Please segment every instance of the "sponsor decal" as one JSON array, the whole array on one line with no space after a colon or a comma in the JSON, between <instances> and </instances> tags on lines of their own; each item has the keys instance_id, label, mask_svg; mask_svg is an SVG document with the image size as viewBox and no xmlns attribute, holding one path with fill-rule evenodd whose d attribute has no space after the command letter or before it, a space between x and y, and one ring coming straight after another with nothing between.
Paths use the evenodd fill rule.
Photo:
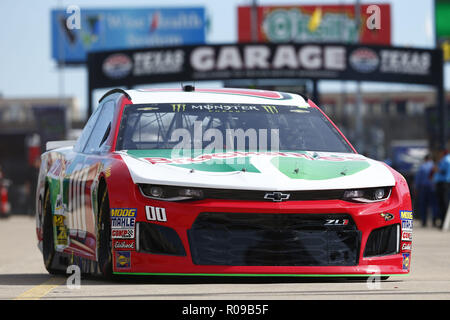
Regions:
<instances>
[{"instance_id":1,"label":"sponsor decal","mask_svg":"<svg viewBox=\"0 0 450 320\"><path fill-rule=\"evenodd\" d=\"M115 250L135 250L135 241L133 240L115 240L113 246Z\"/></svg>"},{"instance_id":2,"label":"sponsor decal","mask_svg":"<svg viewBox=\"0 0 450 320\"><path fill-rule=\"evenodd\" d=\"M105 169L104 174L105 172L105 177L108 178L111 176L111 166L109 166Z\"/></svg>"},{"instance_id":3,"label":"sponsor decal","mask_svg":"<svg viewBox=\"0 0 450 320\"><path fill-rule=\"evenodd\" d=\"M357 173L370 167L370 164L362 159L355 158L355 160L351 160L347 158L342 159L341 157L323 156L317 155L317 157L310 158L307 154L305 156L285 157L284 156L274 157L271 162L279 171L291 179L316 180L322 180L338 178L342 177L344 172L346 177ZM342 161L347 161L343 166ZM300 170L293 170L293 168L297 168ZM319 160L317 161L310 161L312 160ZM345 172L343 169L345 165Z\"/></svg>"},{"instance_id":4,"label":"sponsor decal","mask_svg":"<svg viewBox=\"0 0 450 320\"><path fill-rule=\"evenodd\" d=\"M115 218L111 218L111 225L112 229L132 228L134 228L135 224L135 218L123 217L113 217Z\"/></svg>"},{"instance_id":5,"label":"sponsor decal","mask_svg":"<svg viewBox=\"0 0 450 320\"><path fill-rule=\"evenodd\" d=\"M186 105L184 104L172 104L173 113L174 112L181 112L185 111L186 107Z\"/></svg>"},{"instance_id":6,"label":"sponsor decal","mask_svg":"<svg viewBox=\"0 0 450 320\"><path fill-rule=\"evenodd\" d=\"M431 70L431 64L432 58L430 53L428 52L411 51L391 49L385 49L380 51L381 59L381 64L380 68L381 72L386 73L404 74L421 75L426 75L430 74Z\"/></svg>"},{"instance_id":7,"label":"sponsor decal","mask_svg":"<svg viewBox=\"0 0 450 320\"><path fill-rule=\"evenodd\" d=\"M110 210L111 214L111 221L112 235L111 233L113 239L130 239L134 238L135 219L137 212L137 208L114 208Z\"/></svg>"},{"instance_id":8,"label":"sponsor decal","mask_svg":"<svg viewBox=\"0 0 450 320\"><path fill-rule=\"evenodd\" d=\"M135 208L114 208L110 210L111 212L111 217L136 217L137 209Z\"/></svg>"},{"instance_id":9,"label":"sponsor decal","mask_svg":"<svg viewBox=\"0 0 450 320\"><path fill-rule=\"evenodd\" d=\"M413 215L412 211L402 210L400 210L400 216L402 220L413 220Z\"/></svg>"},{"instance_id":10,"label":"sponsor decal","mask_svg":"<svg viewBox=\"0 0 450 320\"><path fill-rule=\"evenodd\" d=\"M135 229L133 228L128 228L126 229L112 229L111 231L111 235L112 239L134 239L135 237Z\"/></svg>"},{"instance_id":11,"label":"sponsor decal","mask_svg":"<svg viewBox=\"0 0 450 320\"><path fill-rule=\"evenodd\" d=\"M390 213L382 213L379 215L385 219L385 221L390 221L394 219L394 215Z\"/></svg>"},{"instance_id":12,"label":"sponsor decal","mask_svg":"<svg viewBox=\"0 0 450 320\"><path fill-rule=\"evenodd\" d=\"M113 54L107 58L106 58L102 66L103 72L109 77L114 79L118 79L126 77L131 71L133 65L131 59L127 55L123 54Z\"/></svg>"},{"instance_id":13,"label":"sponsor decal","mask_svg":"<svg viewBox=\"0 0 450 320\"><path fill-rule=\"evenodd\" d=\"M402 220L402 230L405 231L412 231L413 229L413 221L411 220Z\"/></svg>"},{"instance_id":14,"label":"sponsor decal","mask_svg":"<svg viewBox=\"0 0 450 320\"><path fill-rule=\"evenodd\" d=\"M400 212L402 231L402 240L411 241L412 241L413 220L413 215L412 211L402 210Z\"/></svg>"},{"instance_id":15,"label":"sponsor decal","mask_svg":"<svg viewBox=\"0 0 450 320\"><path fill-rule=\"evenodd\" d=\"M412 232L408 231L402 231L402 233L401 240L404 241L412 241Z\"/></svg>"},{"instance_id":16,"label":"sponsor decal","mask_svg":"<svg viewBox=\"0 0 450 320\"><path fill-rule=\"evenodd\" d=\"M271 114L279 113L279 112L276 106L262 106L263 109L268 113L273 113Z\"/></svg>"},{"instance_id":17,"label":"sponsor decal","mask_svg":"<svg viewBox=\"0 0 450 320\"><path fill-rule=\"evenodd\" d=\"M133 61L134 65L133 70L133 76L141 76L161 74L172 73L177 73L182 71L185 60L185 52L180 49L171 50L173 49L168 49L166 50L159 50L143 52L137 52L133 54Z\"/></svg>"},{"instance_id":18,"label":"sponsor decal","mask_svg":"<svg viewBox=\"0 0 450 320\"><path fill-rule=\"evenodd\" d=\"M238 112L257 111L261 111L261 110L258 106L248 105L240 105L232 104L234 105L214 104L203 104L199 105L193 104L191 107L193 111L196 110L212 112ZM262 106L263 110L267 112L270 112L265 108L267 107L268 109L268 106ZM172 105L175 110L174 106L179 106L177 105ZM185 110L183 106L183 111ZM272 107L275 108L276 110L276 107ZM179 111L179 109L176 110Z\"/></svg>"},{"instance_id":19,"label":"sponsor decal","mask_svg":"<svg viewBox=\"0 0 450 320\"><path fill-rule=\"evenodd\" d=\"M318 160L335 162L352 161L360 161L366 163L365 159L359 156L354 156L350 155L346 156L326 156L318 154L313 155L306 152L302 153L298 152L269 152L271 151L263 152L241 152L237 151L235 152L231 152L208 154L204 154L194 158L179 158L149 157L143 158L147 161L153 164L187 164L205 162L210 160L227 159L254 156L271 156L285 158L285 157L290 158L312 160Z\"/></svg>"},{"instance_id":20,"label":"sponsor decal","mask_svg":"<svg viewBox=\"0 0 450 320\"><path fill-rule=\"evenodd\" d=\"M412 251L411 250L412 243L410 242L406 242L402 243L402 251L408 252Z\"/></svg>"},{"instance_id":21,"label":"sponsor decal","mask_svg":"<svg viewBox=\"0 0 450 320\"><path fill-rule=\"evenodd\" d=\"M325 226L343 226L348 225L349 221L348 219L326 219Z\"/></svg>"},{"instance_id":22,"label":"sponsor decal","mask_svg":"<svg viewBox=\"0 0 450 320\"><path fill-rule=\"evenodd\" d=\"M166 210L165 208L150 206L146 206L145 208L146 212L146 216L147 220L152 221L166 222L167 221Z\"/></svg>"},{"instance_id":23,"label":"sponsor decal","mask_svg":"<svg viewBox=\"0 0 450 320\"><path fill-rule=\"evenodd\" d=\"M402 269L405 270L409 270L410 264L410 253L403 253L402 256L403 256L402 265Z\"/></svg>"},{"instance_id":24,"label":"sponsor decal","mask_svg":"<svg viewBox=\"0 0 450 320\"><path fill-rule=\"evenodd\" d=\"M378 68L379 64L379 58L376 52L370 49L366 48L360 48L353 51L350 56L350 63L353 69L362 73L370 73L374 71Z\"/></svg>"},{"instance_id":25,"label":"sponsor decal","mask_svg":"<svg viewBox=\"0 0 450 320\"><path fill-rule=\"evenodd\" d=\"M54 215L53 218L54 224L56 231L56 245L68 246L68 232L67 228L65 224L65 216L59 215Z\"/></svg>"},{"instance_id":26,"label":"sponsor decal","mask_svg":"<svg viewBox=\"0 0 450 320\"><path fill-rule=\"evenodd\" d=\"M127 269L131 268L131 252L129 251L118 251L120 252L116 252L116 265L117 269Z\"/></svg>"},{"instance_id":27,"label":"sponsor decal","mask_svg":"<svg viewBox=\"0 0 450 320\"><path fill-rule=\"evenodd\" d=\"M280 202L286 200L288 200L290 196L290 194L285 194L281 192L274 192L270 193L267 193L264 195L264 199L269 200L271 200L275 202Z\"/></svg>"}]
</instances>

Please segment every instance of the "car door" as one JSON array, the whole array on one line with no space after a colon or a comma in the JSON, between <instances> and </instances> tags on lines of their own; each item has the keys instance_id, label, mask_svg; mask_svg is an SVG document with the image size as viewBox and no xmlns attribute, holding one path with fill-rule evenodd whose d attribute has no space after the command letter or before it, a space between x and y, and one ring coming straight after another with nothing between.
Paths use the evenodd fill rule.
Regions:
<instances>
[{"instance_id":1,"label":"car door","mask_svg":"<svg viewBox=\"0 0 450 320\"><path fill-rule=\"evenodd\" d=\"M91 241L94 235L89 232L88 225L93 224L86 220L85 194L84 191L86 183L86 155L84 152L86 145L96 126L98 119L103 108L102 103L94 112L86 124L72 152L66 155L66 167L63 185L63 201L64 209L67 213L67 222L69 245L72 251L79 254L85 255L94 259L95 251L89 244L96 241Z\"/></svg>"},{"instance_id":2,"label":"car door","mask_svg":"<svg viewBox=\"0 0 450 320\"><path fill-rule=\"evenodd\" d=\"M106 142L111 132L116 103L113 98L102 103L101 109L97 120L88 139L87 140L82 152L83 160L82 164L72 177L77 187L73 188L78 195L75 200L74 214L77 229L76 233L77 237L73 239L79 247L85 250L85 254L95 254L96 244L96 213L98 181L99 175L102 169L107 165L108 159L107 155L110 150L110 146Z\"/></svg>"}]
</instances>

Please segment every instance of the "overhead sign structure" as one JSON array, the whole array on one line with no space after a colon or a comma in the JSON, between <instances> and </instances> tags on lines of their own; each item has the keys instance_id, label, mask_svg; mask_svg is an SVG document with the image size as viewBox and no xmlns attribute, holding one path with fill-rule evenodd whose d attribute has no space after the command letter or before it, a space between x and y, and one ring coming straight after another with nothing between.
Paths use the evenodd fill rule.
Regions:
<instances>
[{"instance_id":1,"label":"overhead sign structure","mask_svg":"<svg viewBox=\"0 0 450 320\"><path fill-rule=\"evenodd\" d=\"M432 85L436 85L441 67L442 53L438 50L415 49L403 47L377 46L364 46L320 43L298 44L245 43L247 44L230 44L164 47L106 52L90 53L88 63L90 88L102 88L120 86L131 86L154 83L185 81L243 79L264 79L289 78L376 81Z\"/></svg>"},{"instance_id":2,"label":"overhead sign structure","mask_svg":"<svg viewBox=\"0 0 450 320\"><path fill-rule=\"evenodd\" d=\"M358 23L354 5L308 5L274 6L258 6L256 15L257 33L258 41L279 43L284 42L334 42L391 45L391 12L389 4L365 4L360 7L361 24ZM238 42L252 42L252 6L239 6L238 11ZM376 24L367 23L373 16L378 20Z\"/></svg>"},{"instance_id":3,"label":"overhead sign structure","mask_svg":"<svg viewBox=\"0 0 450 320\"><path fill-rule=\"evenodd\" d=\"M450 13L450 1L446 0L435 0L435 8L436 38L443 51L444 55L444 61L449 63L450 59L450 19L449 21Z\"/></svg>"},{"instance_id":4,"label":"overhead sign structure","mask_svg":"<svg viewBox=\"0 0 450 320\"><path fill-rule=\"evenodd\" d=\"M440 144L445 145L447 112L444 106L442 50L420 49L401 47L364 45L349 45L334 43L275 44L271 43L241 43L236 44L197 45L166 47L100 52L91 52L88 56L88 89L89 93L88 114L92 113L92 92L98 88L127 87L155 83L212 80L251 79L283 79L342 80L388 82L429 85L437 87L437 103L439 107L440 131Z\"/></svg>"},{"instance_id":5,"label":"overhead sign structure","mask_svg":"<svg viewBox=\"0 0 450 320\"><path fill-rule=\"evenodd\" d=\"M205 44L206 17L204 7L187 7L185 8L147 8L125 9L100 9L56 10L52 10L51 15L52 37L52 56L59 64L81 64L86 63L87 53L93 51L99 51L158 46L166 46L190 44Z\"/></svg>"}]
</instances>

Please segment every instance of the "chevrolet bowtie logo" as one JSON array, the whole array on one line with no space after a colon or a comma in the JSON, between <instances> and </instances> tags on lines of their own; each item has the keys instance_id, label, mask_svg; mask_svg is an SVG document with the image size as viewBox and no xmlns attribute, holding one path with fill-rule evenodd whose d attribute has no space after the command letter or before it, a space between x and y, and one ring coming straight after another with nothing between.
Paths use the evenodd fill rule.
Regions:
<instances>
[{"instance_id":1,"label":"chevrolet bowtie logo","mask_svg":"<svg viewBox=\"0 0 450 320\"><path fill-rule=\"evenodd\" d=\"M290 196L290 194L285 194L281 192L273 192L271 193L266 193L264 197L264 199L271 200L275 202L280 202L286 200L288 200Z\"/></svg>"}]
</instances>

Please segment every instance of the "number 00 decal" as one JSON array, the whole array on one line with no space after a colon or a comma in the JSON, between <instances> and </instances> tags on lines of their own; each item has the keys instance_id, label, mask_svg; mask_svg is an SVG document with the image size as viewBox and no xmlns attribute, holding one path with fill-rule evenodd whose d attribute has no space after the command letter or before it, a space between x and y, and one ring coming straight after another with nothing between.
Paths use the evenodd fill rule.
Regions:
<instances>
[{"instance_id":1,"label":"number 00 decal","mask_svg":"<svg viewBox=\"0 0 450 320\"><path fill-rule=\"evenodd\" d=\"M146 206L146 216L147 220L152 221L166 222L167 220L165 208L149 206Z\"/></svg>"}]
</instances>

